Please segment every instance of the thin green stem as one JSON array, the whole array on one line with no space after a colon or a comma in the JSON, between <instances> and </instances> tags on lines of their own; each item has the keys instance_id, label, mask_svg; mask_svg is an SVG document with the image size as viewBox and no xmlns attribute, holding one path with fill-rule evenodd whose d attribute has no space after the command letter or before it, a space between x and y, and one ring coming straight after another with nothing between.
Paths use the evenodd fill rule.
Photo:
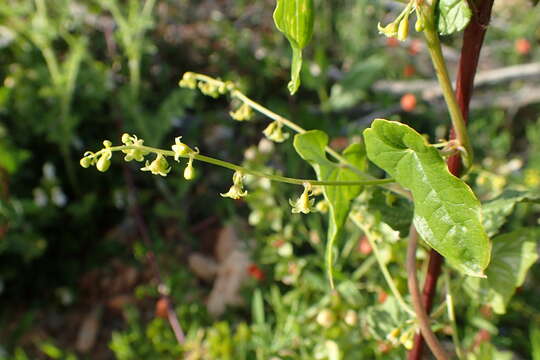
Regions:
<instances>
[{"instance_id":1,"label":"thin green stem","mask_svg":"<svg viewBox=\"0 0 540 360\"><path fill-rule=\"evenodd\" d=\"M377 245L376 241L373 240L373 236L370 231L368 227L363 224L357 217L351 214L350 219L364 232L369 243L372 249L380 269L393 295L396 299L401 308L412 316L416 316L414 310L406 303L398 289L391 275L381 254Z\"/></svg>"},{"instance_id":2,"label":"thin green stem","mask_svg":"<svg viewBox=\"0 0 540 360\"><path fill-rule=\"evenodd\" d=\"M252 108L271 119L279 122L298 133L305 133L307 130L298 125L292 121L274 112L251 99L237 89L233 89L230 94L234 98L236 98ZM344 157L328 146L326 146L325 151L341 163L346 165L363 177L367 178L371 177L371 175L364 173L348 162ZM224 85L224 82L202 74L195 74L196 79L204 82L212 83L217 86Z\"/></svg>"},{"instance_id":3,"label":"thin green stem","mask_svg":"<svg viewBox=\"0 0 540 360\"><path fill-rule=\"evenodd\" d=\"M186 155L181 155L182 158L190 158L229 169L258 177L270 179L268 180L298 185L302 185L309 184L315 186L343 186L366 185L378 185L387 184L394 181L391 179L380 179L353 181L322 181L307 179L302 179L286 177L267 173L251 169L222 160L203 155L196 153ZM100 150L93 156L98 156L103 152L107 150L113 151L113 152L125 150L140 150L165 156L174 157L175 155L174 151L139 145L122 145Z\"/></svg>"},{"instance_id":4,"label":"thin green stem","mask_svg":"<svg viewBox=\"0 0 540 360\"><path fill-rule=\"evenodd\" d=\"M446 64L444 59L438 34L431 14L431 18L426 23L425 31L424 32L430 54L444 98L448 108L452 123L458 142L466 151L463 157L464 163L467 170L471 166L473 159L473 151L470 142L465 122L451 83Z\"/></svg>"},{"instance_id":5,"label":"thin green stem","mask_svg":"<svg viewBox=\"0 0 540 360\"><path fill-rule=\"evenodd\" d=\"M230 93L232 97L237 99L249 106L256 111L275 121L277 121L294 131L301 134L306 132L307 130L290 120L274 112L251 99L244 94L239 89L234 88ZM375 180L376 178L369 174L362 171L352 164L340 154L327 145L324 150L342 164L347 167L361 177L367 180ZM203 74L193 73L196 80L201 81L215 85L216 87L227 86L227 83ZM410 193L402 188L397 184L389 184L395 181L389 181L388 184L380 184L382 186L393 192L402 196L410 200L411 196Z\"/></svg>"},{"instance_id":6,"label":"thin green stem","mask_svg":"<svg viewBox=\"0 0 540 360\"><path fill-rule=\"evenodd\" d=\"M464 359L464 355L463 353L458 330L456 322L454 309L453 302L453 297L451 289L450 279L449 272L447 268L443 268L443 274L446 285L446 300L448 317L450 321L452 329L452 337L458 359Z\"/></svg>"}]
</instances>

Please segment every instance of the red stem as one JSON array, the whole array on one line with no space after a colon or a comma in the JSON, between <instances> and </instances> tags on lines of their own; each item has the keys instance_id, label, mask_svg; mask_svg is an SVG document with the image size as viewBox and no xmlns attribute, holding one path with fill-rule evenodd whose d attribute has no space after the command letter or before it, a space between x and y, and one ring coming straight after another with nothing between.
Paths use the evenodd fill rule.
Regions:
<instances>
[{"instance_id":1,"label":"red stem","mask_svg":"<svg viewBox=\"0 0 540 360\"><path fill-rule=\"evenodd\" d=\"M456 84L456 96L464 118L465 122L468 120L469 106L473 91L474 79L479 61L480 53L491 15L491 12L494 0L483 0L479 4L470 2L473 13L473 17L469 24L464 31L462 48ZM443 258L435 251L431 249L429 260L428 270L424 284L422 300L427 313L430 311L432 306L436 290L437 281L440 274ZM424 349L424 340L421 334L416 334L414 341L414 345L408 356L408 360L420 360ZM459 155L454 155L448 159L448 169L454 176L459 176L461 169L461 160ZM455 139L454 129L452 129L450 135L450 139Z\"/></svg>"}]
</instances>

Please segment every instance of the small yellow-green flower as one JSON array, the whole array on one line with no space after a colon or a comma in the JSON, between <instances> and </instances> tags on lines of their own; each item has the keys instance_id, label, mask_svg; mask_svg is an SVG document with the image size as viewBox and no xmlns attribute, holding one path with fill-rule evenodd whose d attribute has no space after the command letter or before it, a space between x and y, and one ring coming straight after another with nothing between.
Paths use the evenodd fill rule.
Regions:
<instances>
[{"instance_id":1,"label":"small yellow-green flower","mask_svg":"<svg viewBox=\"0 0 540 360\"><path fill-rule=\"evenodd\" d=\"M251 119L253 115L253 111L251 107L246 104L242 104L239 108L234 111L229 112L230 115L234 120L239 121L246 121Z\"/></svg>"},{"instance_id":2,"label":"small yellow-green flower","mask_svg":"<svg viewBox=\"0 0 540 360\"><path fill-rule=\"evenodd\" d=\"M263 132L264 135L270 140L280 143L288 139L290 135L289 133L284 133L282 129L283 127L282 123L278 121L273 121L272 123L267 126Z\"/></svg>"},{"instance_id":3,"label":"small yellow-green flower","mask_svg":"<svg viewBox=\"0 0 540 360\"><path fill-rule=\"evenodd\" d=\"M122 152L126 154L124 160L128 162L134 160L141 162L144 160L144 156L146 156L149 152L138 148L132 149L122 150ZM122 141L125 145L130 146L143 146L144 140L138 138L134 135L130 136L129 134L122 134Z\"/></svg>"},{"instance_id":4,"label":"small yellow-green flower","mask_svg":"<svg viewBox=\"0 0 540 360\"><path fill-rule=\"evenodd\" d=\"M183 76L179 83L179 86L191 89L195 89L197 86L197 81L194 73L190 72L186 72Z\"/></svg>"},{"instance_id":5,"label":"small yellow-green flower","mask_svg":"<svg viewBox=\"0 0 540 360\"><path fill-rule=\"evenodd\" d=\"M167 176L171 169L165 157L161 154L157 154L156 158L152 162L146 161L145 167L141 168L142 171L149 171L153 174L156 175Z\"/></svg>"},{"instance_id":6,"label":"small yellow-green flower","mask_svg":"<svg viewBox=\"0 0 540 360\"><path fill-rule=\"evenodd\" d=\"M175 138L175 144L171 146L174 153L174 160L179 162L179 158L187 156L191 154L197 153L199 151L194 151L188 146L179 140L183 137L180 136Z\"/></svg>"},{"instance_id":7,"label":"small yellow-green flower","mask_svg":"<svg viewBox=\"0 0 540 360\"><path fill-rule=\"evenodd\" d=\"M232 185L227 193L223 193L219 194L223 197L226 197L231 198L236 200L247 195L247 190L246 192L243 188L243 175L240 171L236 171L233 176L233 185Z\"/></svg>"},{"instance_id":8,"label":"small yellow-green flower","mask_svg":"<svg viewBox=\"0 0 540 360\"><path fill-rule=\"evenodd\" d=\"M300 213L307 214L314 210L313 204L315 200L309 198L311 194L311 184L307 183L304 186L304 190L300 197L295 201L290 199L289 202L292 207L292 213Z\"/></svg>"}]
</instances>

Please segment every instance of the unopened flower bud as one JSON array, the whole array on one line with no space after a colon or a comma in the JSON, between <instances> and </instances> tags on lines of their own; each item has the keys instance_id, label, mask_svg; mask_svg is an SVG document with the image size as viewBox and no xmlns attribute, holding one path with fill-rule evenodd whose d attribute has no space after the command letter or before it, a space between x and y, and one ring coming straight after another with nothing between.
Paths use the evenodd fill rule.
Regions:
<instances>
[{"instance_id":1,"label":"unopened flower bud","mask_svg":"<svg viewBox=\"0 0 540 360\"><path fill-rule=\"evenodd\" d=\"M103 172L107 171L110 166L110 159L111 155L107 153L103 153L105 154L101 155L96 164L96 168L101 172Z\"/></svg>"},{"instance_id":2,"label":"unopened flower bud","mask_svg":"<svg viewBox=\"0 0 540 360\"><path fill-rule=\"evenodd\" d=\"M92 165L92 158L88 157L84 157L80 160L80 164L83 168L87 168Z\"/></svg>"},{"instance_id":3,"label":"unopened flower bud","mask_svg":"<svg viewBox=\"0 0 540 360\"><path fill-rule=\"evenodd\" d=\"M193 160L193 158L190 158L186 167L184 170L184 171L183 175L186 180L192 180L195 176L195 170L192 164Z\"/></svg>"},{"instance_id":4,"label":"unopened flower bud","mask_svg":"<svg viewBox=\"0 0 540 360\"><path fill-rule=\"evenodd\" d=\"M401 21L399 24L397 38L399 41L403 41L407 39L409 30L409 19L407 14Z\"/></svg>"},{"instance_id":5,"label":"unopened flower bud","mask_svg":"<svg viewBox=\"0 0 540 360\"><path fill-rule=\"evenodd\" d=\"M112 146L112 142L108 140L104 140L103 143L104 147L106 148L110 148Z\"/></svg>"},{"instance_id":6,"label":"unopened flower bud","mask_svg":"<svg viewBox=\"0 0 540 360\"><path fill-rule=\"evenodd\" d=\"M124 133L121 138L121 140L123 144L127 144L131 142L131 136L129 134L125 133Z\"/></svg>"},{"instance_id":7,"label":"unopened flower bud","mask_svg":"<svg viewBox=\"0 0 540 360\"><path fill-rule=\"evenodd\" d=\"M418 16L417 20L415 24L415 30L418 32L422 32L424 30L425 26L425 22L422 16Z\"/></svg>"}]
</instances>

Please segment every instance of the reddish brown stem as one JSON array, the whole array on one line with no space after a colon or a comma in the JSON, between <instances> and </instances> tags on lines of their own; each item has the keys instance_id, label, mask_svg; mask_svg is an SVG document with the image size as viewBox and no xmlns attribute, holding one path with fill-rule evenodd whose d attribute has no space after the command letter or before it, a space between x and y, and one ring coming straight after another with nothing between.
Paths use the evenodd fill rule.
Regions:
<instances>
[{"instance_id":1,"label":"reddish brown stem","mask_svg":"<svg viewBox=\"0 0 540 360\"><path fill-rule=\"evenodd\" d=\"M481 49L489 21L494 0L484 0L482 1L471 2L473 13L473 17L471 21L464 31L463 42L456 84L456 96L464 118L465 122L468 120L469 106L473 91L474 79L477 69ZM431 310L436 290L437 281L440 274L443 258L433 249L430 253L428 270L424 284L422 300L427 313ZM413 348L409 353L408 360L420 360L424 349L424 340L420 333L415 336ZM456 176L460 176L461 166L461 160L459 154L448 158L448 167L450 172ZM451 129L450 139L455 139L454 129Z\"/></svg>"}]
</instances>

